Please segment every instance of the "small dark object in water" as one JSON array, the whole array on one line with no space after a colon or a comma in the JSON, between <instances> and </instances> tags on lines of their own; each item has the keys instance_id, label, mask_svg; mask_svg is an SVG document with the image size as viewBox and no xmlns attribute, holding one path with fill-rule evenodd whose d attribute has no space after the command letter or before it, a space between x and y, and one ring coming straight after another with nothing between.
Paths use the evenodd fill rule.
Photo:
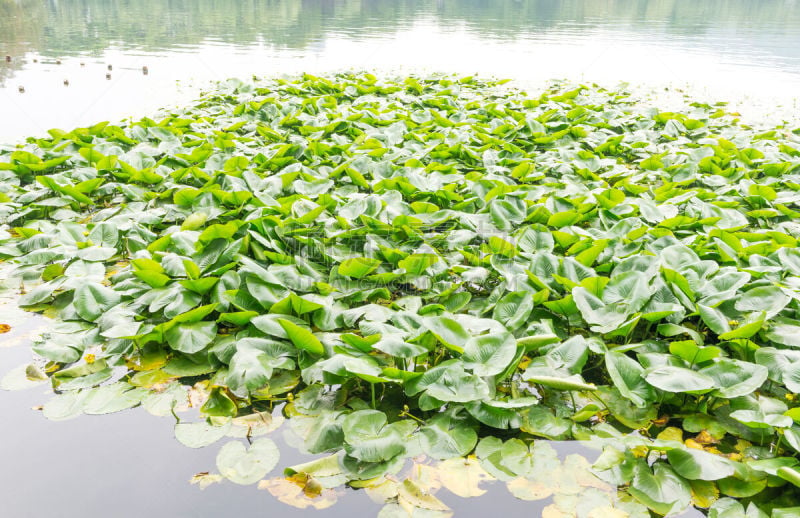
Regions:
<instances>
[{"instance_id":1,"label":"small dark object in water","mask_svg":"<svg viewBox=\"0 0 800 518\"><path fill-rule=\"evenodd\" d=\"M25 93L25 89L23 85L22 87L21 84L18 88L19 93Z\"/></svg>"},{"instance_id":2,"label":"small dark object in water","mask_svg":"<svg viewBox=\"0 0 800 518\"><path fill-rule=\"evenodd\" d=\"M33 63L38 63L38 59L34 58L33 61Z\"/></svg>"},{"instance_id":3,"label":"small dark object in water","mask_svg":"<svg viewBox=\"0 0 800 518\"><path fill-rule=\"evenodd\" d=\"M61 64L61 60L56 60L56 64L59 65Z\"/></svg>"},{"instance_id":4,"label":"small dark object in water","mask_svg":"<svg viewBox=\"0 0 800 518\"><path fill-rule=\"evenodd\" d=\"M106 74L106 79L109 80L111 79L111 74L109 73Z\"/></svg>"},{"instance_id":5,"label":"small dark object in water","mask_svg":"<svg viewBox=\"0 0 800 518\"><path fill-rule=\"evenodd\" d=\"M110 63L107 67L110 72L113 68L111 64Z\"/></svg>"},{"instance_id":6,"label":"small dark object in water","mask_svg":"<svg viewBox=\"0 0 800 518\"><path fill-rule=\"evenodd\" d=\"M80 64L81 67L84 67L85 65L84 61L83 63L82 61Z\"/></svg>"},{"instance_id":7,"label":"small dark object in water","mask_svg":"<svg viewBox=\"0 0 800 518\"><path fill-rule=\"evenodd\" d=\"M142 71L144 76L149 74L149 68L147 66L143 66Z\"/></svg>"},{"instance_id":8,"label":"small dark object in water","mask_svg":"<svg viewBox=\"0 0 800 518\"><path fill-rule=\"evenodd\" d=\"M63 83L65 87L66 86L69 86L69 81L68 79L64 79Z\"/></svg>"},{"instance_id":9,"label":"small dark object in water","mask_svg":"<svg viewBox=\"0 0 800 518\"><path fill-rule=\"evenodd\" d=\"M5 57L5 61L10 63L12 60L12 59L10 55L6 55Z\"/></svg>"}]
</instances>

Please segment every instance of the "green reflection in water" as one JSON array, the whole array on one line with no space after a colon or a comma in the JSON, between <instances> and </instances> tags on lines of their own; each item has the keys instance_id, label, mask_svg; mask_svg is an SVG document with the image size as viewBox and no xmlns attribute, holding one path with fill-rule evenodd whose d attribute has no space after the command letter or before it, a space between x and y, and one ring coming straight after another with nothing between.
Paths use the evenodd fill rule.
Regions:
<instances>
[{"instance_id":1,"label":"green reflection in water","mask_svg":"<svg viewBox=\"0 0 800 518\"><path fill-rule=\"evenodd\" d=\"M619 29L652 36L664 34L689 43L703 37L720 50L727 46L742 45L757 49L763 47L781 56L797 58L800 52L795 44L800 21L800 10L795 3L779 0L714 0L703 2L684 0L617 0L606 2L571 0L560 2L546 0L524 1L441 0L434 3L423 1L362 0L244 1L225 0L173 1L144 0L139 2L93 0L83 1L70 0L55 2L27 0L1 0L0 5L0 45L12 56L31 50L52 57L82 53L97 53L111 46L156 51L197 45L209 39L244 46L260 42L293 49L304 49L329 33L370 36L406 27L421 19L430 18L445 27L465 26L487 37L510 38L561 33L564 38L597 28Z\"/></svg>"}]
</instances>

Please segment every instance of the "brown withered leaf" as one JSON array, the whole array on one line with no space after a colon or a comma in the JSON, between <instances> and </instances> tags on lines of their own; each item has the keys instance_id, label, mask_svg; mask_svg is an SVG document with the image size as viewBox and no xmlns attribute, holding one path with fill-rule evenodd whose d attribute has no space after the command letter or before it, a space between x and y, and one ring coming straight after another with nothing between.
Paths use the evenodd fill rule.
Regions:
<instances>
[{"instance_id":1,"label":"brown withered leaf","mask_svg":"<svg viewBox=\"0 0 800 518\"><path fill-rule=\"evenodd\" d=\"M204 489L213 484L220 482L225 478L218 474L212 474L208 472L201 472L192 476L189 482L193 485L198 485L200 489Z\"/></svg>"}]
</instances>

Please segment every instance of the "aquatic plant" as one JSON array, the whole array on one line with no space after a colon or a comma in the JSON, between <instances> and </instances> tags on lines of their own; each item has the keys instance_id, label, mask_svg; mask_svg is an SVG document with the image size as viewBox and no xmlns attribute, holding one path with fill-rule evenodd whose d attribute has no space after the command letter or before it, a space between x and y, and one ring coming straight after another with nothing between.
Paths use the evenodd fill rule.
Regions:
<instances>
[{"instance_id":1,"label":"aquatic plant","mask_svg":"<svg viewBox=\"0 0 800 518\"><path fill-rule=\"evenodd\" d=\"M223 446L217 461L219 474L199 476L201 485L225 477L240 484L261 481L278 462L277 446L265 436L279 407L305 452L333 454L260 483L280 498L325 502L325 491L342 484L386 488L387 512L444 511L416 476L399 483L389 479L412 455L461 462L465 473L503 479L520 498L546 498L555 492L542 475L560 470L544 440L578 439L603 450L585 487L597 489L592 501L609 516L667 515L693 505L718 516L795 516L799 482L800 412L795 394L800 391L800 225L800 132L782 127L756 132L719 107L695 102L686 113L661 112L619 90L560 86L535 97L496 82L440 77L384 81L366 73L267 81L256 85L231 81L191 106L155 120L145 118L120 127L106 123L33 139L20 148L0 148L0 256L16 265L14 276L25 284L20 306L57 315L57 323L32 349L47 362L20 367L4 383L48 381L59 394L42 408L51 420L141 406L161 416L196 407L207 420L176 424L178 440L198 448L227 436L255 438L248 449L240 440ZM557 511L566 515L601 516L569 499Z\"/></svg>"}]
</instances>

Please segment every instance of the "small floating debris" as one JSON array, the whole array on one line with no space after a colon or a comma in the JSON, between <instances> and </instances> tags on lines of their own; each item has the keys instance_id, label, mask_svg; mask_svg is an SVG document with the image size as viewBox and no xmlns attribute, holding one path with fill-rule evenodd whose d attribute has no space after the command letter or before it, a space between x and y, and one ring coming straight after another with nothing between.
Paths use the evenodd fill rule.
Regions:
<instances>
[{"instance_id":1,"label":"small floating debris","mask_svg":"<svg viewBox=\"0 0 800 518\"><path fill-rule=\"evenodd\" d=\"M38 59L34 58L33 61L33 63L38 63Z\"/></svg>"},{"instance_id":2,"label":"small floating debris","mask_svg":"<svg viewBox=\"0 0 800 518\"><path fill-rule=\"evenodd\" d=\"M106 73L106 79L109 80L111 79L111 73Z\"/></svg>"},{"instance_id":3,"label":"small floating debris","mask_svg":"<svg viewBox=\"0 0 800 518\"><path fill-rule=\"evenodd\" d=\"M18 88L19 93L25 93L25 90L24 86L20 85Z\"/></svg>"},{"instance_id":4,"label":"small floating debris","mask_svg":"<svg viewBox=\"0 0 800 518\"><path fill-rule=\"evenodd\" d=\"M7 333L11 330L11 326L7 324L1 323L0 324L0 334Z\"/></svg>"},{"instance_id":5,"label":"small floating debris","mask_svg":"<svg viewBox=\"0 0 800 518\"><path fill-rule=\"evenodd\" d=\"M148 66L143 66L142 69L143 75L147 75L149 74L149 70Z\"/></svg>"},{"instance_id":6,"label":"small floating debris","mask_svg":"<svg viewBox=\"0 0 800 518\"><path fill-rule=\"evenodd\" d=\"M111 64L108 64L107 68L110 72L113 68Z\"/></svg>"},{"instance_id":7,"label":"small floating debris","mask_svg":"<svg viewBox=\"0 0 800 518\"><path fill-rule=\"evenodd\" d=\"M57 59L55 63L58 65L61 65L62 63L60 59Z\"/></svg>"},{"instance_id":8,"label":"small floating debris","mask_svg":"<svg viewBox=\"0 0 800 518\"><path fill-rule=\"evenodd\" d=\"M85 66L85 62L80 62L80 66L83 67Z\"/></svg>"},{"instance_id":9,"label":"small floating debris","mask_svg":"<svg viewBox=\"0 0 800 518\"><path fill-rule=\"evenodd\" d=\"M12 59L10 55L6 55L5 57L5 61L9 63L13 60Z\"/></svg>"},{"instance_id":10,"label":"small floating debris","mask_svg":"<svg viewBox=\"0 0 800 518\"><path fill-rule=\"evenodd\" d=\"M68 79L64 79L63 83L65 87L66 86L70 86L68 85L70 84Z\"/></svg>"}]
</instances>

